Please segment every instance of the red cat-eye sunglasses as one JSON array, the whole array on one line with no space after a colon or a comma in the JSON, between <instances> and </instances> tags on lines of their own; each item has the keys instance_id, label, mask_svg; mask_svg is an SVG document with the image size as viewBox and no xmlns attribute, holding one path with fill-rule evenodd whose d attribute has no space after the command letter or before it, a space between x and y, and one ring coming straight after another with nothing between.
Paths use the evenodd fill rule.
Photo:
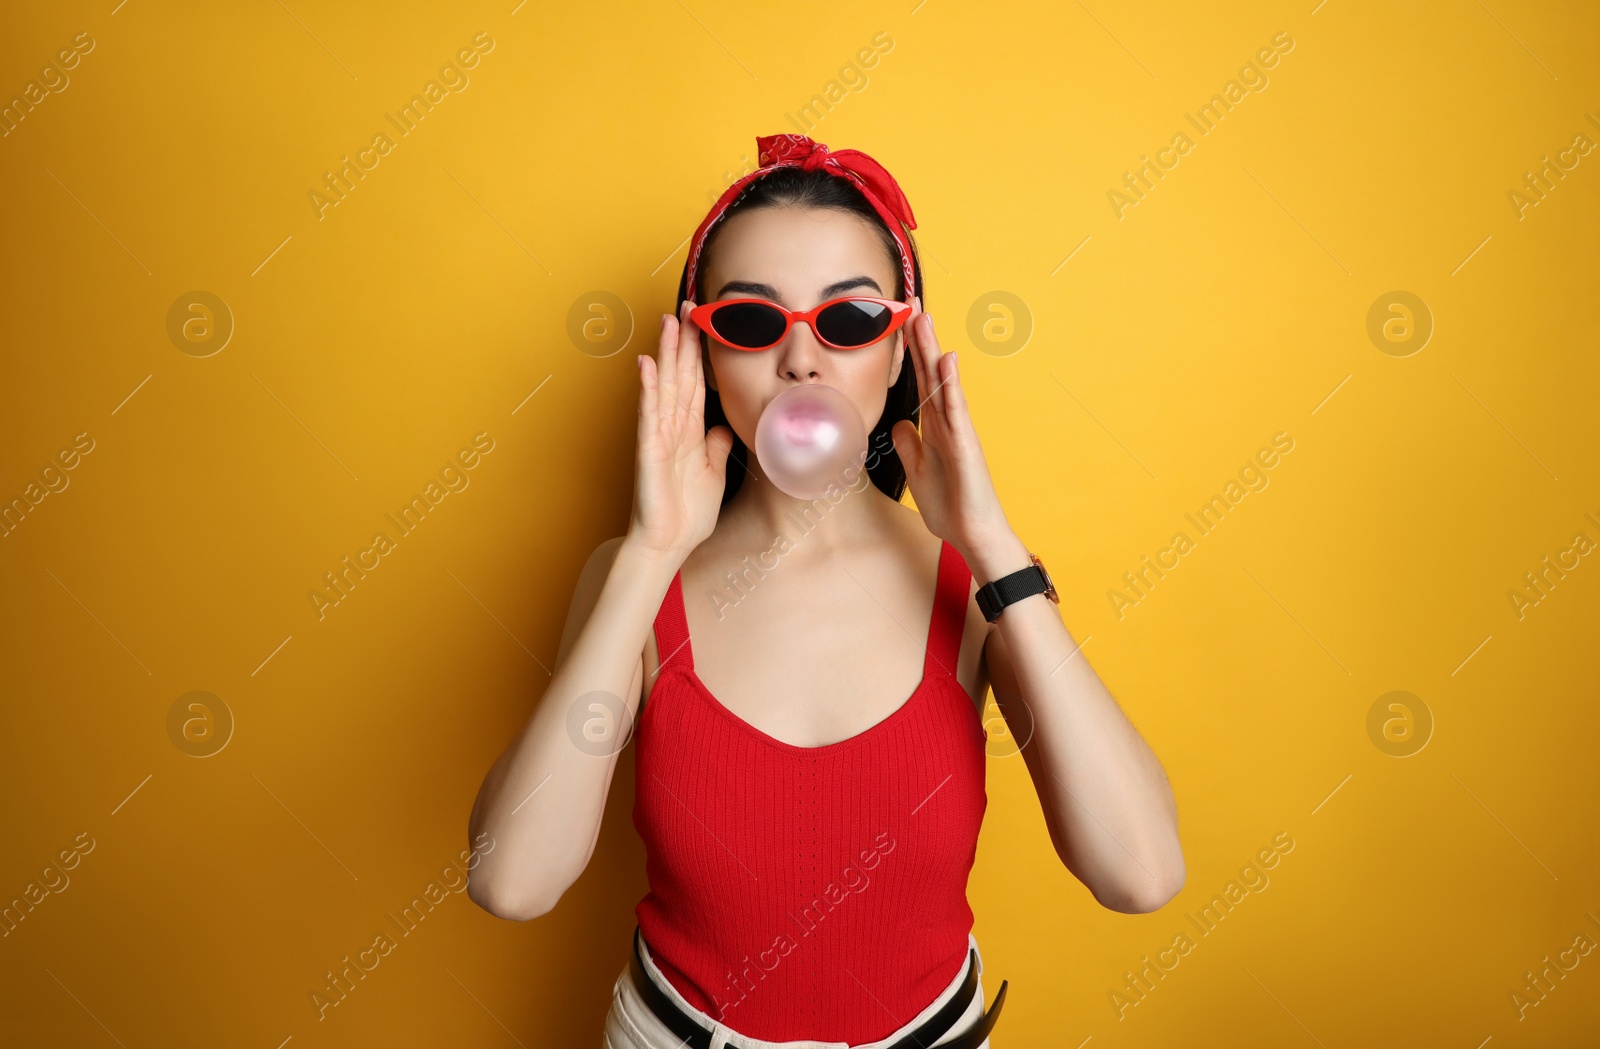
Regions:
<instances>
[{"instance_id":1,"label":"red cat-eye sunglasses","mask_svg":"<svg viewBox=\"0 0 1600 1049\"><path fill-rule=\"evenodd\" d=\"M754 298L720 300L696 306L689 315L696 326L731 348L750 351L764 350L780 343L794 324L803 322L809 326L820 343L837 350L859 349L873 344L895 331L910 317L913 307L907 303L867 296L845 296L821 303L807 311L791 311L769 300Z\"/></svg>"}]
</instances>

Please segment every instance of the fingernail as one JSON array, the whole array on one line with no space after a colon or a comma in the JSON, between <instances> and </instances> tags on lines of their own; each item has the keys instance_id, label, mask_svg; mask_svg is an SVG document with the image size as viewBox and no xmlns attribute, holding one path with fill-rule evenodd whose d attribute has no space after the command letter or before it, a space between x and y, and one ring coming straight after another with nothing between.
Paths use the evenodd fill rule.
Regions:
<instances>
[{"instance_id":1,"label":"fingernail","mask_svg":"<svg viewBox=\"0 0 1600 1049\"><path fill-rule=\"evenodd\" d=\"M669 316L664 313L660 317L660 322L659 329L663 332Z\"/></svg>"}]
</instances>

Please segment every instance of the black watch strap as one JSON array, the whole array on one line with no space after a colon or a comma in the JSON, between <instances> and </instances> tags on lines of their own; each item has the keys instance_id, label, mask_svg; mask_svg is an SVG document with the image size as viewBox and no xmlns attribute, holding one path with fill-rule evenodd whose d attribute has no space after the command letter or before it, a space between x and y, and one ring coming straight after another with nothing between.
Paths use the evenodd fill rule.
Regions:
<instances>
[{"instance_id":1,"label":"black watch strap","mask_svg":"<svg viewBox=\"0 0 1600 1049\"><path fill-rule=\"evenodd\" d=\"M1046 594L1053 601L1058 601L1052 581L1036 556L1031 555L1033 563L1024 568L978 588L975 598L987 621L994 622L1007 606L1028 597L1038 594Z\"/></svg>"}]
</instances>

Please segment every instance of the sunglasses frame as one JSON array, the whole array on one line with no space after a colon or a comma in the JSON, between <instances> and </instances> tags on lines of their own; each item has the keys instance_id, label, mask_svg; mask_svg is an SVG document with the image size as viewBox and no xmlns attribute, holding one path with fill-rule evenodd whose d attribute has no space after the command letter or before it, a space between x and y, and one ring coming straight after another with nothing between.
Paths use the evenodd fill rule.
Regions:
<instances>
[{"instance_id":1,"label":"sunglasses frame","mask_svg":"<svg viewBox=\"0 0 1600 1049\"><path fill-rule=\"evenodd\" d=\"M912 304L877 297L861 295L844 295L819 304L807 311L792 311L771 300L754 297L720 300L695 306L688 316L700 330L722 344L736 350L751 352L763 351L781 343L795 324L803 322L809 327L817 341L832 349L844 351L866 348L890 336L908 320L913 310ZM890 323L886 330L871 342L857 346L841 346L829 341L816 330L815 319L824 310L836 304L849 301L866 301L887 307L891 312ZM716 333L711 322L713 313L729 305L757 303L773 308L785 316L785 327L777 339L766 345L758 347L741 346L727 342Z\"/></svg>"}]
</instances>

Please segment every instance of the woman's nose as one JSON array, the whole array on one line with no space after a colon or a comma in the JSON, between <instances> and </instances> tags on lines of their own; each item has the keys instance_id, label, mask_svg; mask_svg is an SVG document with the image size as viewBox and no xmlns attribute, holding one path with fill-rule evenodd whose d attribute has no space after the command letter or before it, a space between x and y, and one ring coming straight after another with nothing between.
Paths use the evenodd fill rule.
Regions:
<instances>
[{"instance_id":1,"label":"woman's nose","mask_svg":"<svg viewBox=\"0 0 1600 1049\"><path fill-rule=\"evenodd\" d=\"M806 322L796 322L780 345L779 364L780 374L804 378L817 374L817 369L822 359L824 347L817 339L814 332Z\"/></svg>"}]
</instances>

